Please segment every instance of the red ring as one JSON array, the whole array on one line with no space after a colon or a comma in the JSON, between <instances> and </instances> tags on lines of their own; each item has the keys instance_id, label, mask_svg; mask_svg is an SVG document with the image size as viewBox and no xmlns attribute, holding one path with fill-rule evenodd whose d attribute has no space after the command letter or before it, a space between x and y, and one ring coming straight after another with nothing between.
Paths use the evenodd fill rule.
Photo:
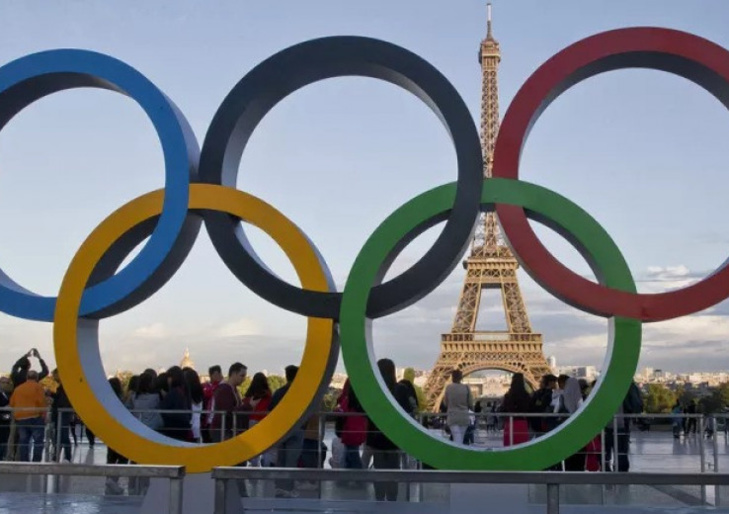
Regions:
<instances>
[{"instance_id":1,"label":"red ring","mask_svg":"<svg viewBox=\"0 0 729 514\"><path fill-rule=\"evenodd\" d=\"M577 83L596 74L617 69L641 67L667 71L691 80L710 92L729 109L729 51L703 38L676 30L640 27L609 31L586 38L566 48L548 60L529 77L510 104L500 128L494 152L493 176L518 180L520 155L531 128L548 105L562 93ZM695 284L675 291L655 294L633 294L608 288L581 277L563 265L544 247L529 224L524 210L520 207L497 204L496 211L505 236L523 265L540 285L570 305L603 316L621 316L648 321L666 320L700 311L712 306L729 297L729 266L723 265L714 273Z\"/></svg>"}]
</instances>

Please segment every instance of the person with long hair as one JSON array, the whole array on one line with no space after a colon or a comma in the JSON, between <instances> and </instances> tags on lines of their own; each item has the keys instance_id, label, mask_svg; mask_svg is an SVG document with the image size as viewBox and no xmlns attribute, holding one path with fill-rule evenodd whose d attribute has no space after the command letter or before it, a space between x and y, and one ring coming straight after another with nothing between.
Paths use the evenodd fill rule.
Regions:
<instances>
[{"instance_id":1,"label":"person with long hair","mask_svg":"<svg viewBox=\"0 0 729 514\"><path fill-rule=\"evenodd\" d=\"M133 398L136 393L138 389L140 375L133 375L130 379L128 383L126 391L123 398L123 403L129 408L131 408Z\"/></svg>"},{"instance_id":2,"label":"person with long hair","mask_svg":"<svg viewBox=\"0 0 729 514\"><path fill-rule=\"evenodd\" d=\"M182 370L190 400L192 414L191 417L191 429L193 442L202 442L201 423L201 416L203 407L204 397L203 387L198 374L194 369L187 367Z\"/></svg>"},{"instance_id":3,"label":"person with long hair","mask_svg":"<svg viewBox=\"0 0 729 514\"><path fill-rule=\"evenodd\" d=\"M169 388L160 405L162 412L162 416L164 423L163 433L171 438L188 442L192 440L191 425L191 401L186 385L182 369L178 366L174 366L167 370L168 388Z\"/></svg>"},{"instance_id":4,"label":"person with long hair","mask_svg":"<svg viewBox=\"0 0 729 514\"><path fill-rule=\"evenodd\" d=\"M368 420L352 386L347 378L335 410L338 414L335 423L335 433L340 439L344 448L344 459L343 464L346 469L363 469L363 464L360 452L360 448L367 438Z\"/></svg>"},{"instance_id":5,"label":"person with long hair","mask_svg":"<svg viewBox=\"0 0 729 514\"><path fill-rule=\"evenodd\" d=\"M131 410L134 416L138 419L145 425L155 431L160 431L163 427L163 421L159 411L161 399L158 391L156 387L156 373L147 371L141 373L136 393L131 398Z\"/></svg>"},{"instance_id":6,"label":"person with long hair","mask_svg":"<svg viewBox=\"0 0 729 514\"><path fill-rule=\"evenodd\" d=\"M381 432L370 418L366 444L373 449L373 468L378 469L399 469L401 461L400 449ZM380 359L377 363L378 368L387 389L401 407L406 411L410 408L408 388L397 383L395 363L389 359ZM375 496L377 501L396 501L398 494L398 482L375 482Z\"/></svg>"},{"instance_id":7,"label":"person with long hair","mask_svg":"<svg viewBox=\"0 0 729 514\"><path fill-rule=\"evenodd\" d=\"M243 404L247 410L252 411L249 420L249 428L251 428L261 421L269 413L272 397L272 393L266 376L263 372L258 372L253 375L250 384L243 398ZM265 467L273 464L274 458L274 452L270 450L250 461L252 465Z\"/></svg>"},{"instance_id":8,"label":"person with long hair","mask_svg":"<svg viewBox=\"0 0 729 514\"><path fill-rule=\"evenodd\" d=\"M502 412L507 413L507 417L504 419L503 446L509 446L524 443L529 440L529 431L526 417L513 416L516 414L530 412L530 403L531 399L526 387L523 373L514 373L510 387L504 397L502 405Z\"/></svg>"},{"instance_id":9,"label":"person with long hair","mask_svg":"<svg viewBox=\"0 0 729 514\"><path fill-rule=\"evenodd\" d=\"M154 375L155 385L155 389L159 396L161 401L163 400L169 390L169 380L167 372L163 372L156 375Z\"/></svg>"}]
</instances>

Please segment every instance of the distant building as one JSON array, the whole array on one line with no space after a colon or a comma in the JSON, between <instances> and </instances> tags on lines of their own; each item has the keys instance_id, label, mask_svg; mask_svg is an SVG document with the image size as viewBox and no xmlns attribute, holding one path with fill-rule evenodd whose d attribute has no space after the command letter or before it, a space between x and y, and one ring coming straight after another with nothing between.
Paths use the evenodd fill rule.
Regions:
<instances>
[{"instance_id":1,"label":"distant building","mask_svg":"<svg viewBox=\"0 0 729 514\"><path fill-rule=\"evenodd\" d=\"M549 366L553 372L556 370L557 366L557 360L555 356L549 356L547 360Z\"/></svg>"},{"instance_id":2,"label":"distant building","mask_svg":"<svg viewBox=\"0 0 729 514\"><path fill-rule=\"evenodd\" d=\"M195 367L194 362L190 359L190 355L189 348L186 348L184 353L183 358L180 363L180 367L184 369L184 368L189 367L187 368L195 369Z\"/></svg>"},{"instance_id":3,"label":"distant building","mask_svg":"<svg viewBox=\"0 0 729 514\"><path fill-rule=\"evenodd\" d=\"M593 380L597 378L599 374L597 368L594 366L563 366L555 368L558 375L563 374L571 377L578 378L583 378L589 381Z\"/></svg>"}]
</instances>

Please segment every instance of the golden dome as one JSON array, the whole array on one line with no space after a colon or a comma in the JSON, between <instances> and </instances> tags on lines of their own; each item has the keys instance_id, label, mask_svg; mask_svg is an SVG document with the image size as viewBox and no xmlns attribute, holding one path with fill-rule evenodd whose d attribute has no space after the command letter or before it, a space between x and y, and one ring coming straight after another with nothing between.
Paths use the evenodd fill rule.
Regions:
<instances>
[{"instance_id":1,"label":"golden dome","mask_svg":"<svg viewBox=\"0 0 729 514\"><path fill-rule=\"evenodd\" d=\"M190 354L189 349L186 348L185 352L184 353L182 361L180 363L180 367L183 368L189 368L193 369L195 368L194 363L190 358Z\"/></svg>"}]
</instances>

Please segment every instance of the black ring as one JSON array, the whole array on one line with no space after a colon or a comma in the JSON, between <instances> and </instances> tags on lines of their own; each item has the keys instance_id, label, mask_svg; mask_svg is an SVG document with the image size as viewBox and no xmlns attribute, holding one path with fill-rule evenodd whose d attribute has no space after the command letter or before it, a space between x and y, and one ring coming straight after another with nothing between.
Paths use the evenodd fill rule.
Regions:
<instances>
[{"instance_id":1,"label":"black ring","mask_svg":"<svg viewBox=\"0 0 729 514\"><path fill-rule=\"evenodd\" d=\"M441 233L427 253L408 270L388 282L374 287L368 304L368 315L373 318L386 315L411 305L435 289L458 263L470 242L479 212L483 165L480 139L470 112L454 87L438 70L414 53L384 41L354 36L335 36L308 41L288 48L263 61L238 82L219 107L208 130L201 152L199 171L201 182L235 187L240 161L247 142L260 121L278 102L301 87L323 79L346 76L364 76L380 79L400 86L423 100L441 120L452 139L456 151L458 170L456 201ZM204 211L203 218L209 235L219 255L235 276L257 294L275 305L303 315L338 319L341 294L303 290L280 279L264 265L249 244L239 220L226 214Z\"/></svg>"}]
</instances>

